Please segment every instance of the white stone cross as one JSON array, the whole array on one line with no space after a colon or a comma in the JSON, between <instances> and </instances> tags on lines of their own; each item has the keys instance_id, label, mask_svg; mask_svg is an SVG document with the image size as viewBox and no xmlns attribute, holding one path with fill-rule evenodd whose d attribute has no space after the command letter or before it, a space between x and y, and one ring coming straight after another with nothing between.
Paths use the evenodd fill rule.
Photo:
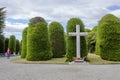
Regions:
<instances>
[{"instance_id":1,"label":"white stone cross","mask_svg":"<svg viewBox=\"0 0 120 80\"><path fill-rule=\"evenodd\" d=\"M80 36L85 36L89 33L85 32L80 32L80 26L78 25L76 25L76 32L69 32L69 36L76 36L76 52L77 50L76 58L81 58L80 47Z\"/></svg>"}]
</instances>

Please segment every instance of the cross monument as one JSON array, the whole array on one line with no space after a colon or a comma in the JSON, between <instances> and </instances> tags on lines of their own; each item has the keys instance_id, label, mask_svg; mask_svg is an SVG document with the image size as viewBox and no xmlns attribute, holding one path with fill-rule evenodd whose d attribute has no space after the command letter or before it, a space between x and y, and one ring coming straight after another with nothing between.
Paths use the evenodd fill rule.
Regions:
<instances>
[{"instance_id":1,"label":"cross monument","mask_svg":"<svg viewBox=\"0 0 120 80\"><path fill-rule=\"evenodd\" d=\"M77 54L76 52L76 57L75 61L81 61L81 57L80 48L80 36L85 36L89 33L85 32L80 32L80 25L76 25L76 32L70 32L68 33L70 37L71 36L76 36L76 50Z\"/></svg>"}]
</instances>

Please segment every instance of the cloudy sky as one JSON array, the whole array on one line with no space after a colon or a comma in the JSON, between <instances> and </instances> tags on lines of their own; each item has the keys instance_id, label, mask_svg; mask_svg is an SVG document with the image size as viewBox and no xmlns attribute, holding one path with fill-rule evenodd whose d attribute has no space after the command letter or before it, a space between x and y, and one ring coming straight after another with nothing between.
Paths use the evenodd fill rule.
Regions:
<instances>
[{"instance_id":1,"label":"cloudy sky","mask_svg":"<svg viewBox=\"0 0 120 80\"><path fill-rule=\"evenodd\" d=\"M11 35L15 35L17 39L21 40L22 34L22 30L26 27L28 26L29 21L32 17L39 16L43 17L48 23L54 21L60 22L63 26L65 31L66 29L66 24L69 19L73 17L77 17L81 19L83 22L86 28L92 29L93 27L97 25L98 21L106 14L107 14L111 13L120 18L120 0L0 0L0 7L6 7L6 12L7 10L6 17L6 22L5 20L6 26L4 30L4 33L6 37L9 37Z\"/></svg>"}]
</instances>

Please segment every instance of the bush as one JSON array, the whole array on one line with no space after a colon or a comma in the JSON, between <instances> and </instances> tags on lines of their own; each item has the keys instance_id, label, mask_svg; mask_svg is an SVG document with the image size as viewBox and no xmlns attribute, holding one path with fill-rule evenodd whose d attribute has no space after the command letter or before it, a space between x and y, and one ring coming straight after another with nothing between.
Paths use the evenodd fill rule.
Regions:
<instances>
[{"instance_id":1,"label":"bush","mask_svg":"<svg viewBox=\"0 0 120 80\"><path fill-rule=\"evenodd\" d=\"M16 40L16 54L18 54L20 50L20 45L19 40Z\"/></svg>"},{"instance_id":2,"label":"bush","mask_svg":"<svg viewBox=\"0 0 120 80\"><path fill-rule=\"evenodd\" d=\"M30 27L28 28L27 41L27 55L26 59L32 61L46 60L51 59L52 55L51 48L50 47L50 43L49 39L48 34L47 24L45 23L37 23L39 24L35 25L35 27Z\"/></svg>"},{"instance_id":3,"label":"bush","mask_svg":"<svg viewBox=\"0 0 120 80\"><path fill-rule=\"evenodd\" d=\"M2 35L0 35L0 53L4 54L5 52L5 43L4 36Z\"/></svg>"},{"instance_id":4,"label":"bush","mask_svg":"<svg viewBox=\"0 0 120 80\"><path fill-rule=\"evenodd\" d=\"M99 44L97 44L99 48L100 52L100 55L102 59L109 60L117 61L120 60L120 22L119 18L118 18L115 16L111 14L108 14L106 15L100 20L98 29L99 39Z\"/></svg>"},{"instance_id":5,"label":"bush","mask_svg":"<svg viewBox=\"0 0 120 80\"><path fill-rule=\"evenodd\" d=\"M6 38L5 41L5 53L7 51L9 42L9 38Z\"/></svg>"},{"instance_id":6,"label":"bush","mask_svg":"<svg viewBox=\"0 0 120 80\"><path fill-rule=\"evenodd\" d=\"M9 45L8 45L10 50L11 50L12 55L16 50L15 49L16 45L15 47L16 43L16 40L14 35L11 35L9 41Z\"/></svg>"},{"instance_id":7,"label":"bush","mask_svg":"<svg viewBox=\"0 0 120 80\"><path fill-rule=\"evenodd\" d=\"M64 34L64 30L61 24L57 22L52 22L49 26L49 30L51 45L52 49L53 57L58 58L59 57L63 57L64 54L65 56L65 43Z\"/></svg>"},{"instance_id":8,"label":"bush","mask_svg":"<svg viewBox=\"0 0 120 80\"><path fill-rule=\"evenodd\" d=\"M76 37L74 37L68 36L67 39L67 55L66 55L69 61L72 61L73 57L77 56L76 55ZM84 32L84 25L80 19L78 18L72 18L68 21L67 26L67 34L70 32L75 32L76 30L76 25L79 24L80 26L80 31L83 32ZM87 47L86 43L85 36L81 36L81 44L80 42L81 46L81 57L87 56Z\"/></svg>"},{"instance_id":9,"label":"bush","mask_svg":"<svg viewBox=\"0 0 120 80\"><path fill-rule=\"evenodd\" d=\"M23 45L22 46L21 58L25 58L27 53L27 29L29 28L25 28L22 33L22 44L25 44Z\"/></svg>"}]
</instances>

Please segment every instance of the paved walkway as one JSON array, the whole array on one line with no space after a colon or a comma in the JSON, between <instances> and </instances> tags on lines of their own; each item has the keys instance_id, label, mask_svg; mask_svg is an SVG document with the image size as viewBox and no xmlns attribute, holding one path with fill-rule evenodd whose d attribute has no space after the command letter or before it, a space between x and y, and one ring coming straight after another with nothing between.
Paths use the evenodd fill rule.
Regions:
<instances>
[{"instance_id":1,"label":"paved walkway","mask_svg":"<svg viewBox=\"0 0 120 80\"><path fill-rule=\"evenodd\" d=\"M55 64L21 64L10 62L10 59L2 58L0 56L0 80L120 80L120 65L93 65L85 64L73 65Z\"/></svg>"}]
</instances>

